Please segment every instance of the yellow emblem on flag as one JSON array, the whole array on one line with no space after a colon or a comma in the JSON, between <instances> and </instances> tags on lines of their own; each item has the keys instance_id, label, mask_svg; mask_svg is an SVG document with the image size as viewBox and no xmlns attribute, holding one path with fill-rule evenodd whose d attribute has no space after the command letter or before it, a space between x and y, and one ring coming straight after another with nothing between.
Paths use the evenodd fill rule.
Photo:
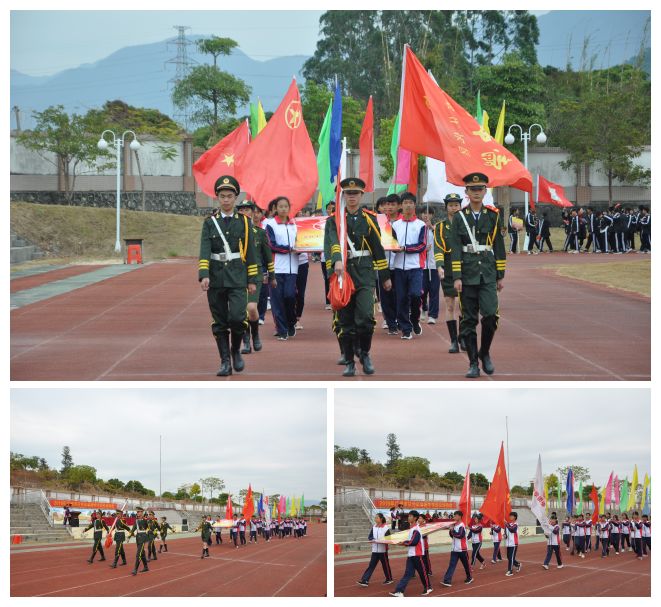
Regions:
<instances>
[{"instance_id":1,"label":"yellow emblem on flag","mask_svg":"<svg viewBox=\"0 0 661 607\"><path fill-rule=\"evenodd\" d=\"M228 167L232 165L234 162L234 154L232 153L230 154L224 154L224 158L221 162L225 163ZM228 181L226 180L223 182L225 183Z\"/></svg>"},{"instance_id":2,"label":"yellow emblem on flag","mask_svg":"<svg viewBox=\"0 0 661 607\"><path fill-rule=\"evenodd\" d=\"M496 170L500 170L510 162L510 159L504 155L498 154L498 150L494 150L493 152L488 152L481 154L482 159L483 158L485 165L494 167Z\"/></svg>"},{"instance_id":3,"label":"yellow emblem on flag","mask_svg":"<svg viewBox=\"0 0 661 607\"><path fill-rule=\"evenodd\" d=\"M302 119L302 111L300 101L296 100L292 100L287 107L285 113L285 119L287 126L291 129L295 129L299 127Z\"/></svg>"}]
</instances>

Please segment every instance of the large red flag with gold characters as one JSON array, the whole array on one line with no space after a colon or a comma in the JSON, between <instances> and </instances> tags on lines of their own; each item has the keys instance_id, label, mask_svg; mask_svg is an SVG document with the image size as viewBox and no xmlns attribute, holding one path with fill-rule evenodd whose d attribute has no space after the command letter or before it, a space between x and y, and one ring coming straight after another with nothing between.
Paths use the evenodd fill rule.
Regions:
<instances>
[{"instance_id":1,"label":"large red flag with gold characters","mask_svg":"<svg viewBox=\"0 0 661 607\"><path fill-rule=\"evenodd\" d=\"M294 78L280 105L260 134L249 145L236 174L242 189L250 193L257 205L266 210L270 201L278 196L286 196L291 202L290 213L292 217L309 201L317 188L318 174L315 153L304 122L299 91Z\"/></svg>"},{"instance_id":2,"label":"large red flag with gold characters","mask_svg":"<svg viewBox=\"0 0 661 607\"><path fill-rule=\"evenodd\" d=\"M372 96L370 96L367 106L366 112L361 131L359 141L360 158L359 177L366 183L365 192L374 192L374 127L373 104Z\"/></svg>"},{"instance_id":3,"label":"large red flag with gold characters","mask_svg":"<svg viewBox=\"0 0 661 607\"><path fill-rule=\"evenodd\" d=\"M507 521L511 509L510 494L505 463L503 443L501 441L501 447L495 474L480 511L486 517L500 525L504 525Z\"/></svg>"},{"instance_id":4,"label":"large red flag with gold characters","mask_svg":"<svg viewBox=\"0 0 661 607\"><path fill-rule=\"evenodd\" d=\"M247 121L243 121L240 126L203 154L193 165L192 170L195 180L202 191L209 196L215 198L214 185L216 180L222 175L236 175L236 168L241 158L248 148L249 142L249 130Z\"/></svg>"},{"instance_id":5,"label":"large red flag with gold characters","mask_svg":"<svg viewBox=\"0 0 661 607\"><path fill-rule=\"evenodd\" d=\"M481 172L489 177L489 186L509 186L532 193L532 178L530 173L512 153L493 139L474 118L437 85L408 46L405 49L403 88L399 146L422 155L444 161L446 165L447 181L456 185L463 185L463 176L473 172Z\"/></svg>"}]
</instances>

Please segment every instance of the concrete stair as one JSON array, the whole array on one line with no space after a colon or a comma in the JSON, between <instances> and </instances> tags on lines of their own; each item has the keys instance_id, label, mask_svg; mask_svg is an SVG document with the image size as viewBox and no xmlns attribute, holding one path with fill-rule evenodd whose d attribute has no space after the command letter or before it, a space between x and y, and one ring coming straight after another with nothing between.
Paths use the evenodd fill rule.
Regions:
<instances>
[{"instance_id":1,"label":"concrete stair","mask_svg":"<svg viewBox=\"0 0 661 607\"><path fill-rule=\"evenodd\" d=\"M13 233L11 233L11 238L10 261L11 264L20 263L37 259L42 258L44 254L36 246L29 243L29 242Z\"/></svg>"},{"instance_id":2,"label":"concrete stair","mask_svg":"<svg viewBox=\"0 0 661 607\"><path fill-rule=\"evenodd\" d=\"M334 543L339 544L342 552L370 549L371 545L367 540L371 527L373 524L360 505L346 505L335 509L334 534Z\"/></svg>"},{"instance_id":3,"label":"concrete stair","mask_svg":"<svg viewBox=\"0 0 661 607\"><path fill-rule=\"evenodd\" d=\"M48 521L38 504L30 504L18 505L12 504L10 510L10 536L19 535L23 536L23 543L37 543L71 541L72 537L67 528L58 526L54 528L50 526Z\"/></svg>"}]
</instances>

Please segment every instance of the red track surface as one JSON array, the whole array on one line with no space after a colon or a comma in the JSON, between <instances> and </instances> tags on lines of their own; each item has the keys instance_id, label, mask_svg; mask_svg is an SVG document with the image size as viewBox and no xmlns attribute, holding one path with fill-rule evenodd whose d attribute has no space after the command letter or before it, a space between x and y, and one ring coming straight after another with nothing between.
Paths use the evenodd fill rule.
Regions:
<instances>
[{"instance_id":1,"label":"red track surface","mask_svg":"<svg viewBox=\"0 0 661 607\"><path fill-rule=\"evenodd\" d=\"M91 544L80 548L26 552L11 551L10 596L150 596L155 597L178 596L326 596L326 525L317 524L308 527L308 536L300 540L291 538L272 540L236 549L226 540L221 546L211 545L210 550L211 558L201 559L201 541L197 538L171 540L168 544L169 552L158 556L158 561L149 563L150 571L131 576L136 547L133 540L126 548L128 564L114 569L109 568L111 551L106 551L106 562L95 561L91 566L86 561L91 552Z\"/></svg>"},{"instance_id":2,"label":"red track surface","mask_svg":"<svg viewBox=\"0 0 661 607\"><path fill-rule=\"evenodd\" d=\"M10 292L12 293L35 287L50 282L79 275L106 267L105 265L73 265L68 267L53 270L48 272L12 279L10 283Z\"/></svg>"},{"instance_id":3,"label":"red track surface","mask_svg":"<svg viewBox=\"0 0 661 607\"><path fill-rule=\"evenodd\" d=\"M263 351L245 356L246 370L228 379L217 378L218 356L210 331L210 316L205 296L198 287L195 260L184 259L155 264L12 311L11 316L11 380L340 380L342 368L334 364L339 352L330 328L331 314L323 309L323 286L319 264L311 264L302 332L285 343L273 339L273 322L269 313L262 329ZM515 256L509 260L505 286L500 299L501 320L491 353L497 374L477 380L650 380L650 298L560 277L544 269L544 265L616 263L641 258L637 256L580 256L557 254L542 256ZM379 316L371 355L378 373L370 377L360 374L352 380L462 380L467 367L467 356L446 354L449 345L443 310L437 326L424 325L423 335L408 342L384 334Z\"/></svg>"},{"instance_id":4,"label":"red track surface","mask_svg":"<svg viewBox=\"0 0 661 607\"><path fill-rule=\"evenodd\" d=\"M431 553L431 563L433 574L431 580L434 590L430 597L441 596L477 597L497 596L506 597L516 596L563 597L576 596L651 597L651 569L649 556L640 562L630 552L602 559L594 552L583 559L569 556L568 552L562 551L563 569L556 569L554 556L549 570L544 570L541 565L546 554L546 545L540 542L520 545L517 556L523 570L511 577L505 577L506 565L504 561L494 565L489 562L484 570L474 570L474 582L470 585L464 585L464 569L459 563L450 588L440 585L449 562L449 553ZM394 591L395 585L383 586L383 572L380 565L375 571L367 588L360 587L356 584L369 562L368 554L363 553L364 563L340 564L342 559L336 560L334 591L335 596L369 597L388 596L388 592ZM405 565L405 558L391 558L391 568L396 582L403 576ZM423 591L417 575L407 586L406 596L417 596ZM492 548L488 543L482 554L490 559ZM505 551L501 546L501 552L505 558Z\"/></svg>"}]
</instances>

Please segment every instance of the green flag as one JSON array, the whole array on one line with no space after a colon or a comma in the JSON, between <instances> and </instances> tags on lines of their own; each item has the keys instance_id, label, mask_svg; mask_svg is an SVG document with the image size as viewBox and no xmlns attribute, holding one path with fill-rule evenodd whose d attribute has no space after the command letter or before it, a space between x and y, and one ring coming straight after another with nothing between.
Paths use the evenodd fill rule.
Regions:
<instances>
[{"instance_id":1,"label":"green flag","mask_svg":"<svg viewBox=\"0 0 661 607\"><path fill-rule=\"evenodd\" d=\"M317 156L318 180L318 189L320 193L322 202L322 209L327 202L335 199L335 194L333 182L330 173L330 134L332 110L332 100L331 100L318 138L319 148Z\"/></svg>"},{"instance_id":2,"label":"green flag","mask_svg":"<svg viewBox=\"0 0 661 607\"><path fill-rule=\"evenodd\" d=\"M300 502L300 505L301 515L304 515L305 509L304 494L302 494Z\"/></svg>"},{"instance_id":3,"label":"green flag","mask_svg":"<svg viewBox=\"0 0 661 607\"><path fill-rule=\"evenodd\" d=\"M396 115L391 142L390 151L393 162L393 181L388 188L387 195L406 191L409 185L405 184L394 184L395 175L397 174L397 162L399 142L399 114Z\"/></svg>"},{"instance_id":4,"label":"green flag","mask_svg":"<svg viewBox=\"0 0 661 607\"><path fill-rule=\"evenodd\" d=\"M250 124L251 138L255 138L258 133L258 110L256 104L250 103Z\"/></svg>"},{"instance_id":5,"label":"green flag","mask_svg":"<svg viewBox=\"0 0 661 607\"><path fill-rule=\"evenodd\" d=\"M576 513L580 515L581 514L583 513L583 486L582 481L580 481L578 491L578 498L576 508Z\"/></svg>"},{"instance_id":6,"label":"green flag","mask_svg":"<svg viewBox=\"0 0 661 607\"><path fill-rule=\"evenodd\" d=\"M620 498L619 509L621 513L627 511L627 507L629 499L629 488L628 479L623 479L620 490Z\"/></svg>"},{"instance_id":7,"label":"green flag","mask_svg":"<svg viewBox=\"0 0 661 607\"><path fill-rule=\"evenodd\" d=\"M562 502L562 492L560 478L558 478L557 493L557 497L558 503L557 508L559 508Z\"/></svg>"},{"instance_id":8,"label":"green flag","mask_svg":"<svg viewBox=\"0 0 661 607\"><path fill-rule=\"evenodd\" d=\"M480 95L480 91L479 89L477 93L476 104L476 109L475 118L478 123L478 124L482 125L483 121L483 111L481 105Z\"/></svg>"}]
</instances>

